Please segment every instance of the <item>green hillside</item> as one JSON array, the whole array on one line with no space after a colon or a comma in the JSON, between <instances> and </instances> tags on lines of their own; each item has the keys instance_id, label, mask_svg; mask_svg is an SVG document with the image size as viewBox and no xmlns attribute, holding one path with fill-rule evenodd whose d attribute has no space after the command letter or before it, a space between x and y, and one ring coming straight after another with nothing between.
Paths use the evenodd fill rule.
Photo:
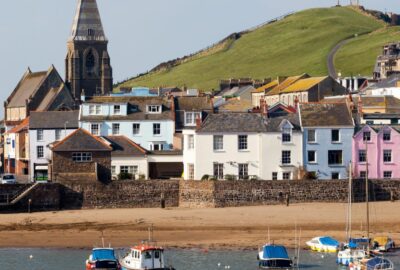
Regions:
<instances>
[{"instance_id":1,"label":"green hillside","mask_svg":"<svg viewBox=\"0 0 400 270\"><path fill-rule=\"evenodd\" d=\"M371 76L377 57L382 51L382 46L386 43L400 40L400 27L386 27L378 30L366 35L355 38L341 48L337 53L334 61L337 72L341 72L343 76L348 76L361 74Z\"/></svg>"},{"instance_id":2,"label":"green hillside","mask_svg":"<svg viewBox=\"0 0 400 270\"><path fill-rule=\"evenodd\" d=\"M241 77L262 78L280 75L289 75L305 73L318 76L327 74L326 60L329 52L334 46L342 40L356 35L360 36L360 45L364 34L370 33L386 26L383 22L347 7L333 7L335 8L312 9L300 12L289 16L282 20L269 24L250 32L244 34L238 39L230 42L226 41L210 51L193 57L176 66L147 74L124 83L119 86L146 86L150 87L167 86L186 86L205 90L209 90L218 87L219 80L234 77ZM346 56L353 50L359 51L356 42L351 44L343 50L337 60L338 64L344 72L347 65ZM361 66L356 69L370 74L373 70L367 71L368 67ZM378 33L375 38L379 39L380 35ZM381 42L377 41L376 45Z\"/></svg>"}]
</instances>

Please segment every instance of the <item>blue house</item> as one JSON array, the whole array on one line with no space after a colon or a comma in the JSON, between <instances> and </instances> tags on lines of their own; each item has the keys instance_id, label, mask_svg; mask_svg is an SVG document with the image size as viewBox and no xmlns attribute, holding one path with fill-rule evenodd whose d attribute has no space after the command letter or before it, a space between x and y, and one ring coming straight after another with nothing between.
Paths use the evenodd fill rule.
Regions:
<instances>
[{"instance_id":1,"label":"blue house","mask_svg":"<svg viewBox=\"0 0 400 270\"><path fill-rule=\"evenodd\" d=\"M113 136L124 135L145 149L151 151L167 151L173 149L173 145L175 129L175 112L173 100L160 97L137 97L120 95L122 96L96 96L88 98L82 97L82 104L80 108L80 116L79 123L81 128L85 129L95 136Z\"/></svg>"},{"instance_id":2,"label":"blue house","mask_svg":"<svg viewBox=\"0 0 400 270\"><path fill-rule=\"evenodd\" d=\"M354 123L349 106L345 103L305 103L299 105L299 111L303 133L303 154L304 166L309 176L318 179L344 179L348 177L348 167L352 157L352 139L354 132Z\"/></svg>"}]
</instances>

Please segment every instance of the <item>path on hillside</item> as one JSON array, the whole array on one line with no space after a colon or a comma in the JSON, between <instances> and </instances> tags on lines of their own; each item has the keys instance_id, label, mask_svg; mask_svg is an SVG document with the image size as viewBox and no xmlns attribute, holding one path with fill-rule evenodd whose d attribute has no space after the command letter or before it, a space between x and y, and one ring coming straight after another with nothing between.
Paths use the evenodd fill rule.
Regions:
<instances>
[{"instance_id":1,"label":"path on hillside","mask_svg":"<svg viewBox=\"0 0 400 270\"><path fill-rule=\"evenodd\" d=\"M334 63L334 58L339 49L350 41L354 37L347 39L343 40L340 42L329 52L327 60L328 74L332 77L336 79L338 77Z\"/></svg>"}]
</instances>

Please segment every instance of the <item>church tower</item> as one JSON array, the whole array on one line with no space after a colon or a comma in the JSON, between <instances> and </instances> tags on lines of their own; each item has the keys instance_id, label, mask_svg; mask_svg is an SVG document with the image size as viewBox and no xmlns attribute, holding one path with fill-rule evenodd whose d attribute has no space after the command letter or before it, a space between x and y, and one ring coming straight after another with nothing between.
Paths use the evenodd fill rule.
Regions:
<instances>
[{"instance_id":1,"label":"church tower","mask_svg":"<svg viewBox=\"0 0 400 270\"><path fill-rule=\"evenodd\" d=\"M70 88L75 99L79 99L83 90L86 96L102 95L106 95L112 92L113 78L109 55L107 50L108 42L104 32L96 0L78 0L78 4L75 17L73 22L71 34L68 40L67 47L68 49L65 64L66 81Z\"/></svg>"}]
</instances>

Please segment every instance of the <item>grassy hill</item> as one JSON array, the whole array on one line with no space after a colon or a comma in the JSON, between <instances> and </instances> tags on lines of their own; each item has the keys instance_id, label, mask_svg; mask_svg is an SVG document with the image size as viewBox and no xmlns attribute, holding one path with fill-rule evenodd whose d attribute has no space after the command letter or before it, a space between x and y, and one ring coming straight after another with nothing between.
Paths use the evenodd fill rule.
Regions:
<instances>
[{"instance_id":1,"label":"grassy hill","mask_svg":"<svg viewBox=\"0 0 400 270\"><path fill-rule=\"evenodd\" d=\"M150 87L167 86L186 86L207 90L218 88L218 80L234 77L241 77L262 78L280 75L291 75L305 73L317 76L327 74L326 59L329 52L337 43L344 39L358 35L357 39L341 50L336 60L339 69L345 72L353 68L353 73L371 74L372 70L370 66L370 59L376 58L377 53L376 49L385 42L387 36L374 31L385 29L386 23L348 7L335 7L331 8L312 9L299 12L289 16L284 19L261 27L253 31L241 33L239 38L225 40L205 53L185 58L177 65L168 66L125 82L121 86L146 86ZM368 56L369 60L359 64L354 63L357 57L349 57L353 51ZM372 32L376 41L371 45L365 45L366 34ZM371 51L365 52L366 46ZM368 55L373 51L376 55Z\"/></svg>"}]
</instances>

